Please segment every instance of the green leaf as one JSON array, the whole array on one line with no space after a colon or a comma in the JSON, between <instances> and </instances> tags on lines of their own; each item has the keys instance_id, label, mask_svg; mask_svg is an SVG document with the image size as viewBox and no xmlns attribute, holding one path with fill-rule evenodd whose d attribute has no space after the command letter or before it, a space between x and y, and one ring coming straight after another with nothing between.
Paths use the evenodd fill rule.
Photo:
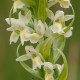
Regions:
<instances>
[{"instance_id":1,"label":"green leaf","mask_svg":"<svg viewBox=\"0 0 80 80\"><path fill-rule=\"evenodd\" d=\"M19 61L21 65L23 68L34 76L42 80L44 79L40 76L39 72L34 70L28 66L25 62L21 61ZM19 49L21 45L20 43L17 48L17 52L15 53L17 53L17 57L21 56L19 54Z\"/></svg>"},{"instance_id":2,"label":"green leaf","mask_svg":"<svg viewBox=\"0 0 80 80\"><path fill-rule=\"evenodd\" d=\"M64 62L64 66L61 73L56 80L67 80L68 70L68 66L66 58L63 52L59 49L56 50L59 52L62 57Z\"/></svg>"},{"instance_id":3,"label":"green leaf","mask_svg":"<svg viewBox=\"0 0 80 80\"><path fill-rule=\"evenodd\" d=\"M55 49L57 48L63 51L65 44L65 40L64 36L62 36L56 39L55 40L53 46L53 52L54 62L55 64L58 59L59 59L60 55L60 53Z\"/></svg>"},{"instance_id":4,"label":"green leaf","mask_svg":"<svg viewBox=\"0 0 80 80\"><path fill-rule=\"evenodd\" d=\"M39 0L38 11L38 20L42 20L44 22L46 18L46 14L47 16L46 11L46 4L47 4L46 0Z\"/></svg>"},{"instance_id":5,"label":"green leaf","mask_svg":"<svg viewBox=\"0 0 80 80\"><path fill-rule=\"evenodd\" d=\"M48 59L50 56L51 48L53 43L53 39L54 38L50 37L48 38L38 45L38 48L40 52L45 60L49 60Z\"/></svg>"}]
</instances>

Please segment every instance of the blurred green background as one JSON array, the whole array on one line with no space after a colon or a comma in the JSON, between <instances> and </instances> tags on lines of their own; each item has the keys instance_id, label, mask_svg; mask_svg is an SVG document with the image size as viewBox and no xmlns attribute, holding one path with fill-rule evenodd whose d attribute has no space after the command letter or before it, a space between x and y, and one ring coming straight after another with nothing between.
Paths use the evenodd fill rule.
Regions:
<instances>
[{"instance_id":1,"label":"blurred green background","mask_svg":"<svg viewBox=\"0 0 80 80\"><path fill-rule=\"evenodd\" d=\"M6 22L5 21L5 17L6 19L9 15L9 12L11 8L12 4L12 0L0 0L0 80L30 80L29 76L30 77L31 77L30 74L25 71L18 62L15 61L16 57L16 49L18 44L15 44L9 45L9 42L10 32L7 32L6 29L8 26ZM80 80L80 0L71 0L71 2L74 8L76 14L76 18L73 27L74 25L73 36L71 38L67 39L66 46L64 50L64 52L67 58L69 66L69 71L68 80Z\"/></svg>"}]
</instances>

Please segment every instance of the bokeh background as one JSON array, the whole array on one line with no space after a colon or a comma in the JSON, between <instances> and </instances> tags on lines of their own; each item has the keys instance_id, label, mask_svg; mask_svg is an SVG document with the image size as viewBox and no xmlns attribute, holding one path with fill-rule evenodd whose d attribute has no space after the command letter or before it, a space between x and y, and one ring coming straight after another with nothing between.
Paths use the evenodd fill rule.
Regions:
<instances>
[{"instance_id":1,"label":"bokeh background","mask_svg":"<svg viewBox=\"0 0 80 80\"><path fill-rule=\"evenodd\" d=\"M15 61L16 57L16 49L18 44L15 44L9 45L9 40L10 32L7 32L6 29L9 25L8 26L6 22L5 21L5 17L6 19L9 15L9 12L11 8L12 4L12 0L0 0L0 80L30 80L31 75L24 70L20 65L19 63ZM69 66L69 71L68 80L80 80L80 0L71 0L71 2L74 8L76 14L76 18L73 27L74 25L73 36L71 38L67 39L66 44L64 51L65 54L67 58Z\"/></svg>"}]
</instances>

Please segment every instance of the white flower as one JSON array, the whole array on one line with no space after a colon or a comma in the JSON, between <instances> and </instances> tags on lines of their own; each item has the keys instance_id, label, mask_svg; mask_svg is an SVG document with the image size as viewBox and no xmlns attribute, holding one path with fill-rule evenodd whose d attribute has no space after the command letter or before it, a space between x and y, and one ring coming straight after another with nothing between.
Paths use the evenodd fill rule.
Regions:
<instances>
[{"instance_id":1,"label":"white flower","mask_svg":"<svg viewBox=\"0 0 80 80\"><path fill-rule=\"evenodd\" d=\"M37 33L41 36L43 36L45 32L45 26L40 19L35 25L35 29Z\"/></svg>"},{"instance_id":2,"label":"white flower","mask_svg":"<svg viewBox=\"0 0 80 80\"><path fill-rule=\"evenodd\" d=\"M25 38L30 40L31 43L37 43L41 37L40 36L40 35L36 33L31 33L33 34L27 34L26 33Z\"/></svg>"},{"instance_id":3,"label":"white flower","mask_svg":"<svg viewBox=\"0 0 80 80\"><path fill-rule=\"evenodd\" d=\"M45 27L43 23L42 23L40 19L37 23L35 20L34 28L35 26L35 30L36 32L30 34L26 34L25 36L27 40L27 37L29 39L31 43L37 43L43 36L45 32Z\"/></svg>"},{"instance_id":4,"label":"white flower","mask_svg":"<svg viewBox=\"0 0 80 80\"><path fill-rule=\"evenodd\" d=\"M62 24L60 23L54 22L54 24L50 26L51 31L54 33L61 34L59 35L64 35L64 37L67 37L65 38L72 36L72 33L73 27L72 27L66 32L63 31L68 27L62 27Z\"/></svg>"},{"instance_id":5,"label":"white flower","mask_svg":"<svg viewBox=\"0 0 80 80\"><path fill-rule=\"evenodd\" d=\"M60 10L56 11L55 16L54 14L51 10L47 9L46 8L48 19L49 17L52 21L56 22L60 22L61 23L69 20L75 17L73 16L75 15L64 15L64 12Z\"/></svg>"},{"instance_id":6,"label":"white flower","mask_svg":"<svg viewBox=\"0 0 80 80\"><path fill-rule=\"evenodd\" d=\"M64 29L68 27L65 27L65 24L63 27L62 23L64 22L64 24L66 20L67 21L75 17L72 15L64 15L64 12L62 11L56 11L54 18L53 26L52 24L50 27L50 28L53 33L57 33L63 35L63 33L65 37L70 37L72 34L72 28L67 32L65 34Z\"/></svg>"},{"instance_id":7,"label":"white flower","mask_svg":"<svg viewBox=\"0 0 80 80\"><path fill-rule=\"evenodd\" d=\"M72 36L72 32L73 28L72 26L64 35L66 37L71 37Z\"/></svg>"},{"instance_id":8,"label":"white flower","mask_svg":"<svg viewBox=\"0 0 80 80\"><path fill-rule=\"evenodd\" d=\"M59 0L60 6L63 8L70 8L68 7L72 4L70 4L70 0Z\"/></svg>"},{"instance_id":9,"label":"white flower","mask_svg":"<svg viewBox=\"0 0 80 80\"><path fill-rule=\"evenodd\" d=\"M54 23L55 21L58 22L64 22L69 20L75 17L73 16L75 15L64 15L64 12L59 10L60 11L56 11L54 18Z\"/></svg>"},{"instance_id":10,"label":"white flower","mask_svg":"<svg viewBox=\"0 0 80 80\"><path fill-rule=\"evenodd\" d=\"M56 33L60 34L64 33L64 31L61 23L53 22L55 23L51 26L49 27L51 27L51 31L54 33Z\"/></svg>"},{"instance_id":11,"label":"white flower","mask_svg":"<svg viewBox=\"0 0 80 80\"><path fill-rule=\"evenodd\" d=\"M28 24L28 23L30 20L31 19L27 20L27 17L28 15L24 18L23 14L22 16L21 13L19 13L19 19L10 18L12 19L7 18L6 21L8 24L12 24L11 25L11 27L6 29L9 31L12 31L12 33L10 37L10 45L12 42L16 43L20 35L20 37L22 45L23 45L25 40L26 41L30 40L25 38L25 34L29 34L31 30L30 28L25 25ZM31 18L31 17L30 16L30 18ZM11 22L12 23L10 23L10 22Z\"/></svg>"},{"instance_id":12,"label":"white flower","mask_svg":"<svg viewBox=\"0 0 80 80\"><path fill-rule=\"evenodd\" d=\"M26 46L25 49L27 54L25 54L17 58L16 61L24 61L30 59L32 60L32 64L34 64L32 66L34 70L38 68L41 69L41 67L43 64L43 63L40 56L39 57L39 53L36 49L35 50L33 46Z\"/></svg>"},{"instance_id":13,"label":"white flower","mask_svg":"<svg viewBox=\"0 0 80 80\"><path fill-rule=\"evenodd\" d=\"M44 66L45 76L45 80L54 80L53 73L53 71L54 67L52 63L48 62L44 62Z\"/></svg>"},{"instance_id":14,"label":"white flower","mask_svg":"<svg viewBox=\"0 0 80 80\"><path fill-rule=\"evenodd\" d=\"M25 4L20 0L14 0L13 7L13 12L14 14L17 10L18 9L24 8L23 7Z\"/></svg>"},{"instance_id":15,"label":"white flower","mask_svg":"<svg viewBox=\"0 0 80 80\"><path fill-rule=\"evenodd\" d=\"M41 67L43 64L43 63L40 57L38 56L34 56L32 59L33 66L33 70L37 69L37 68L41 69Z\"/></svg>"}]
</instances>

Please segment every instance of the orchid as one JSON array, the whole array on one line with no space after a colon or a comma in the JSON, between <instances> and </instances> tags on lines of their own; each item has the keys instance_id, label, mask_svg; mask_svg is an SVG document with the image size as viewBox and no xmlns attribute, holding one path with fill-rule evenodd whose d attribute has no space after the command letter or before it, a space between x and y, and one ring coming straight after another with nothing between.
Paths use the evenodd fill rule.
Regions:
<instances>
[{"instance_id":1,"label":"orchid","mask_svg":"<svg viewBox=\"0 0 80 80\"><path fill-rule=\"evenodd\" d=\"M44 64L45 76L45 80L54 80L53 73L54 73L53 68L54 70L53 64L49 62L45 62Z\"/></svg>"},{"instance_id":2,"label":"orchid","mask_svg":"<svg viewBox=\"0 0 80 80\"><path fill-rule=\"evenodd\" d=\"M30 11L27 14L26 16L21 15L21 12L19 13L19 19L10 18L12 19L6 18L6 20L9 25L11 24L11 27L10 28L7 28L8 31L12 31L12 33L10 37L10 45L13 42L16 43L20 35L22 46L24 44L24 41L28 41L28 39L25 38L25 34L27 34L31 32L29 30L31 30L29 27L26 26L26 24L28 24L29 21L30 21L31 18L31 14ZM11 23L10 23L10 20L11 20ZM28 14L30 14L28 15ZM24 18L24 17L26 17ZM28 17L30 17L28 18ZM29 16L30 15L30 16Z\"/></svg>"},{"instance_id":3,"label":"orchid","mask_svg":"<svg viewBox=\"0 0 80 80\"><path fill-rule=\"evenodd\" d=\"M44 35L45 31L45 27L43 23L39 20L37 23L36 21L34 25L35 31L35 33L30 34L26 34L25 36L27 39L28 37L31 43L35 43L39 42L39 41Z\"/></svg>"},{"instance_id":4,"label":"orchid","mask_svg":"<svg viewBox=\"0 0 80 80\"><path fill-rule=\"evenodd\" d=\"M41 69L41 65L43 65L43 63L39 55L39 53L36 49L35 50L33 46L26 46L25 48L26 52L27 53L17 58L16 61L25 61L29 59L33 60L32 61L33 67L32 65L33 69L34 70L38 68Z\"/></svg>"},{"instance_id":5,"label":"orchid","mask_svg":"<svg viewBox=\"0 0 80 80\"><path fill-rule=\"evenodd\" d=\"M52 32L55 33L61 34L62 35L63 33L65 37L69 36L68 37L72 36L72 31L73 29L72 28L68 31L65 33L64 31L66 27L67 29L66 25L64 26L63 27L63 22L64 24L66 20L67 21L75 17L72 15L64 15L64 12L62 11L58 11L56 12L54 18L52 15L53 19L53 25L50 26ZM50 14L51 14L51 13L50 12ZM51 20L52 20L52 19L51 18ZM69 35L68 36L68 34L69 34Z\"/></svg>"},{"instance_id":6,"label":"orchid","mask_svg":"<svg viewBox=\"0 0 80 80\"><path fill-rule=\"evenodd\" d=\"M70 0L59 0L60 6L63 8L70 8L68 7L72 4L70 4Z\"/></svg>"}]
</instances>

